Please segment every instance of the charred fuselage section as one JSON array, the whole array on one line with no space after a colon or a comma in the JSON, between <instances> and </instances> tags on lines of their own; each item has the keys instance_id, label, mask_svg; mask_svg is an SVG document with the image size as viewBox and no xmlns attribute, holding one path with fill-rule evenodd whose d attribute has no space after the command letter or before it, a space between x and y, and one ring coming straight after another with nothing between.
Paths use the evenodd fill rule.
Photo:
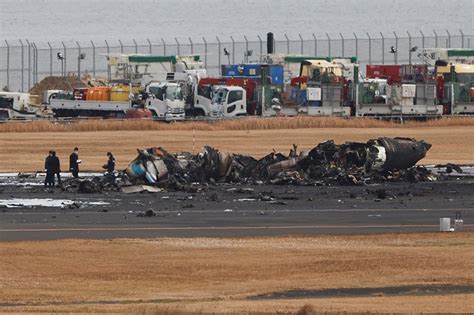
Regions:
<instances>
[{"instance_id":1,"label":"charred fuselage section","mask_svg":"<svg viewBox=\"0 0 474 315\"><path fill-rule=\"evenodd\" d=\"M131 182L178 188L195 183L204 184L224 182L256 184L260 183L310 185L338 184L345 185L391 180L406 180L415 181L432 179L431 174L425 168L415 166L418 161L424 158L431 145L425 142L407 138L376 138L365 143L351 142L337 145L334 141L326 141L309 150L299 152L295 144L288 155L272 152L259 159L246 155L224 153L208 146L204 147L204 152L199 154L181 153L171 154L162 148L158 147L138 151L138 157L131 162L125 173Z\"/></svg>"}]
</instances>

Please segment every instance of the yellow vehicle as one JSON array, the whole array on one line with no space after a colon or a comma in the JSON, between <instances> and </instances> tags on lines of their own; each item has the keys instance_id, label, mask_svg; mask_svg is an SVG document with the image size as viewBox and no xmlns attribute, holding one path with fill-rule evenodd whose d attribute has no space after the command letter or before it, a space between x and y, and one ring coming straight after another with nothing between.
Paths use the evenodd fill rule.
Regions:
<instances>
[{"instance_id":1,"label":"yellow vehicle","mask_svg":"<svg viewBox=\"0 0 474 315\"><path fill-rule=\"evenodd\" d=\"M472 64L438 62L436 62L436 74L438 78L442 78L441 82L445 83L437 87L442 91L441 94L443 99L443 103L450 107L449 113L454 114L474 114L474 65Z\"/></svg>"},{"instance_id":2,"label":"yellow vehicle","mask_svg":"<svg viewBox=\"0 0 474 315\"><path fill-rule=\"evenodd\" d=\"M438 77L442 76L445 82L455 82L470 83L474 83L474 64L452 63L442 63L438 62L436 66L435 72Z\"/></svg>"},{"instance_id":3,"label":"yellow vehicle","mask_svg":"<svg viewBox=\"0 0 474 315\"><path fill-rule=\"evenodd\" d=\"M306 60L301 62L300 71L300 77L307 77L309 81L328 83L330 82L331 78L343 76L343 65L339 63L335 63L324 60ZM305 88L302 85L301 88Z\"/></svg>"}]
</instances>

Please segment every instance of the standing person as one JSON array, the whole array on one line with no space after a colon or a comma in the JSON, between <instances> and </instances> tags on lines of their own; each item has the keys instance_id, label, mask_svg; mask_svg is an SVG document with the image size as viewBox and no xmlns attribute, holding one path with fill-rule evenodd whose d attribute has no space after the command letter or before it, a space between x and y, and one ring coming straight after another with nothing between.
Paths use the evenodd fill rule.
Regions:
<instances>
[{"instance_id":1,"label":"standing person","mask_svg":"<svg viewBox=\"0 0 474 315\"><path fill-rule=\"evenodd\" d=\"M52 175L52 184L54 187L54 177L56 174L58 181L58 185L61 185L61 181L60 172L61 172L60 165L60 161L58 157L57 156L55 151L52 151L52 155L51 159L52 169L53 174Z\"/></svg>"},{"instance_id":2,"label":"standing person","mask_svg":"<svg viewBox=\"0 0 474 315\"><path fill-rule=\"evenodd\" d=\"M104 165L103 168L106 169L106 175L110 175L114 176L115 166L115 159L112 153L111 152L107 152L107 155L108 159L107 164Z\"/></svg>"},{"instance_id":3,"label":"standing person","mask_svg":"<svg viewBox=\"0 0 474 315\"><path fill-rule=\"evenodd\" d=\"M45 160L45 170L46 174L45 178L44 187L49 187L54 186L54 175L52 167L52 155L53 151L51 150L50 150L48 155Z\"/></svg>"},{"instance_id":4,"label":"standing person","mask_svg":"<svg viewBox=\"0 0 474 315\"><path fill-rule=\"evenodd\" d=\"M112 174L114 174L115 168L115 159L112 153L111 152L107 152L108 161L107 162L107 173Z\"/></svg>"},{"instance_id":5,"label":"standing person","mask_svg":"<svg viewBox=\"0 0 474 315\"><path fill-rule=\"evenodd\" d=\"M79 169L79 165L81 162L79 159L78 153L79 149L76 147L75 147L69 158L69 164L70 170L74 178L78 178Z\"/></svg>"}]
</instances>

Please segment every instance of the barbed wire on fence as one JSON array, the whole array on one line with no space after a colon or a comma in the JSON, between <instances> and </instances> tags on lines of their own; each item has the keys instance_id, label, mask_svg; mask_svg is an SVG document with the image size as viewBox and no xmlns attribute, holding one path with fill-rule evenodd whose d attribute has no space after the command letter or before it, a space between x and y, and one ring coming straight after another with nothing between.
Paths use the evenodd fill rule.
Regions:
<instances>
[{"instance_id":1,"label":"barbed wire on fence","mask_svg":"<svg viewBox=\"0 0 474 315\"><path fill-rule=\"evenodd\" d=\"M0 86L13 91L27 91L44 77L56 75L77 75L90 74L94 77L98 76L111 77L105 55L114 53L173 55L199 54L210 75L219 75L222 62L228 63L261 62L266 53L266 40L259 36L251 41L245 34L239 41L232 36L228 38L217 37L210 39L203 37L197 40L191 38L181 39L176 38L171 42L162 38L139 41L133 39L125 42L120 39L113 43L109 40L81 42L54 42L38 43L27 40L7 41L0 43ZM365 65L375 63L390 64L412 63L414 48L474 48L474 36L461 31L453 32L446 30L444 35L433 30L430 36L421 31L415 35L409 32L402 34L394 32L388 35L382 33L372 34L368 33L345 35L341 33L335 38L326 33L322 39L313 33L311 38L305 38L300 34L294 40L283 33L283 37L275 37L275 52L279 53L318 56L356 57L363 71ZM224 54L224 48L230 52L229 59Z\"/></svg>"}]
</instances>

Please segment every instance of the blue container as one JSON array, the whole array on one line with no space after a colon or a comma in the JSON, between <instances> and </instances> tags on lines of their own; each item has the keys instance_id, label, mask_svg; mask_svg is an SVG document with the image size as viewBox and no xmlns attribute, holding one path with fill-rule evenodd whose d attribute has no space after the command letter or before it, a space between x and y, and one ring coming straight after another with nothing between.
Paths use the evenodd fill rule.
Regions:
<instances>
[{"instance_id":1,"label":"blue container","mask_svg":"<svg viewBox=\"0 0 474 315\"><path fill-rule=\"evenodd\" d=\"M239 65L222 65L221 68L223 77L238 77L242 76L242 74L239 70Z\"/></svg>"},{"instance_id":2,"label":"blue container","mask_svg":"<svg viewBox=\"0 0 474 315\"><path fill-rule=\"evenodd\" d=\"M298 98L299 104L304 104L306 101L306 94L307 96L306 90L300 90Z\"/></svg>"},{"instance_id":3,"label":"blue container","mask_svg":"<svg viewBox=\"0 0 474 315\"><path fill-rule=\"evenodd\" d=\"M306 90L301 90L297 87L293 87L291 90L291 92L290 99L300 105L305 105L306 101Z\"/></svg>"},{"instance_id":4,"label":"blue container","mask_svg":"<svg viewBox=\"0 0 474 315\"><path fill-rule=\"evenodd\" d=\"M298 93L299 89L296 87L292 87L291 89L290 100L297 102L298 98Z\"/></svg>"},{"instance_id":5,"label":"blue container","mask_svg":"<svg viewBox=\"0 0 474 315\"><path fill-rule=\"evenodd\" d=\"M307 105L307 106L311 106L320 107L322 105L321 101L306 101Z\"/></svg>"},{"instance_id":6,"label":"blue container","mask_svg":"<svg viewBox=\"0 0 474 315\"><path fill-rule=\"evenodd\" d=\"M243 76L251 78L259 77L261 74L261 65L259 64L247 64L243 65Z\"/></svg>"},{"instance_id":7,"label":"blue container","mask_svg":"<svg viewBox=\"0 0 474 315\"><path fill-rule=\"evenodd\" d=\"M284 83L283 73L284 73L282 65L270 65L270 76L272 81L272 85L283 85Z\"/></svg>"}]
</instances>

